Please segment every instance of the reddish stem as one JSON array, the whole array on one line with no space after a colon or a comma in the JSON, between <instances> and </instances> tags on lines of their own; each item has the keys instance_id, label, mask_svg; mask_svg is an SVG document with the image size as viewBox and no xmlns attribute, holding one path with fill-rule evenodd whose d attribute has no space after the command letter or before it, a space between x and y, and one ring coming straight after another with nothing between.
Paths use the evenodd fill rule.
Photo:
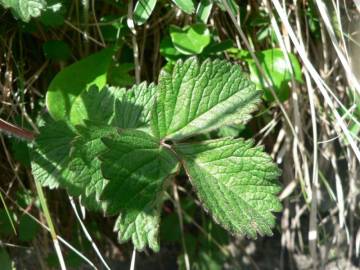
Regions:
<instances>
[{"instance_id":1,"label":"reddish stem","mask_svg":"<svg viewBox=\"0 0 360 270\"><path fill-rule=\"evenodd\" d=\"M34 140L35 136L35 133L25 129L23 129L5 121L6 120L0 119L0 131L2 131L12 136L13 136L30 141Z\"/></svg>"}]
</instances>

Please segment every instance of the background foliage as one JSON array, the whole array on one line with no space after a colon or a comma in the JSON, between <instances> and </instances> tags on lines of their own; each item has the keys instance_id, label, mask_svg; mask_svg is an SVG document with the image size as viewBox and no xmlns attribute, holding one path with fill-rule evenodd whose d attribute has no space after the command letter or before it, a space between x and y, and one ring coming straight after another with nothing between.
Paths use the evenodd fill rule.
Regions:
<instances>
[{"instance_id":1,"label":"background foliage","mask_svg":"<svg viewBox=\"0 0 360 270\"><path fill-rule=\"evenodd\" d=\"M261 269L312 269L338 267L342 269L359 267L360 240L359 219L359 142L360 122L358 55L359 51L358 34L359 11L355 1L305 1L165 0L135 1L0 0L0 118L38 133L38 118L47 110L57 119L70 116L76 122L79 111L72 112L67 106L76 99L79 90L94 84L102 88L106 83L119 87L128 87L141 81L156 82L161 68L172 70L174 61L195 55L200 58L224 58L242 66L259 89L264 90L263 101L253 120L246 125L232 125L204 135L204 139L219 138L227 136L253 138L257 144L262 144L282 170L281 180L283 189L279 196L284 207L283 212L278 215L273 237L260 237L256 240L233 237L211 221L207 214L201 211L193 191L181 173L177 178L175 185L169 189L162 211L161 238L161 252L155 256L149 249L134 256L131 244L118 244L113 230L114 218L83 211L79 202L68 198L62 190L44 190L49 212L42 208L44 201L41 190L35 184L30 170L29 149L24 141L0 133L0 265L6 269L58 269L60 259L46 226L54 225L55 237L59 237L61 254L67 267L77 269L95 266L99 268L128 269L134 257L137 269ZM84 233L84 224L89 234Z\"/></svg>"}]
</instances>

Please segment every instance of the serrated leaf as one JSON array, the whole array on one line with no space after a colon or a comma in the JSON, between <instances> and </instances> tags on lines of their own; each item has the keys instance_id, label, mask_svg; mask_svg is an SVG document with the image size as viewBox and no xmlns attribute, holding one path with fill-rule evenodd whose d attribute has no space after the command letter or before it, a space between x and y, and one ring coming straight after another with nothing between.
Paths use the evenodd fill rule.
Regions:
<instances>
[{"instance_id":1,"label":"serrated leaf","mask_svg":"<svg viewBox=\"0 0 360 270\"><path fill-rule=\"evenodd\" d=\"M121 99L125 95L126 91L124 88L105 87L102 89L97 88L96 86L92 86L89 90L85 91L75 99L71 108L69 116L70 122L73 126L84 124L84 120L91 120L92 122L99 123L103 125L110 124L115 114L115 108L116 100Z\"/></svg>"},{"instance_id":2,"label":"serrated leaf","mask_svg":"<svg viewBox=\"0 0 360 270\"><path fill-rule=\"evenodd\" d=\"M101 166L100 161L97 157L106 150L106 146L102 143L101 138L110 134L116 134L117 130L115 127L109 126L101 126L87 122L86 128L80 126L76 129L80 135L73 140L72 145L73 148L70 157L70 161L68 167L72 174L70 180L68 177L67 181L63 181L63 184L72 196L81 196L81 201L87 208L96 210L101 209L101 204L99 197L105 185L105 181L101 173L100 166Z\"/></svg>"},{"instance_id":3,"label":"serrated leaf","mask_svg":"<svg viewBox=\"0 0 360 270\"><path fill-rule=\"evenodd\" d=\"M149 123L150 116L150 112L153 106L157 90L154 84L146 85L148 83L144 82L138 85L134 85L131 89L127 90L124 88L110 87L106 87L101 90L95 87L90 88L89 90L84 92L74 101L70 114L70 122L74 125L83 124L84 120L90 120L93 122L100 123L103 125L109 124L121 128L137 128L145 125Z\"/></svg>"},{"instance_id":4,"label":"serrated leaf","mask_svg":"<svg viewBox=\"0 0 360 270\"><path fill-rule=\"evenodd\" d=\"M136 24L141 25L144 23L145 23L152 13L155 7L157 0L138 0L135 6L134 11L134 22L135 20Z\"/></svg>"},{"instance_id":5,"label":"serrated leaf","mask_svg":"<svg viewBox=\"0 0 360 270\"><path fill-rule=\"evenodd\" d=\"M193 0L172 0L173 3L183 11L188 14L190 14L194 13L195 9L195 8Z\"/></svg>"},{"instance_id":6,"label":"serrated leaf","mask_svg":"<svg viewBox=\"0 0 360 270\"><path fill-rule=\"evenodd\" d=\"M19 17L22 21L27 22L29 22L32 17L36 17L40 16L42 12L46 9L47 5L46 1L44 0L0 0L0 4L4 6L4 8L11 8L11 9L15 16Z\"/></svg>"},{"instance_id":7,"label":"serrated leaf","mask_svg":"<svg viewBox=\"0 0 360 270\"><path fill-rule=\"evenodd\" d=\"M175 173L178 167L178 162L174 155L166 148L160 145L156 139L144 132L137 130L125 130L120 132L117 136L108 137L103 139L104 144L108 147L108 151L99 157L102 161L101 169L104 177L109 180L100 198L106 203L106 212L109 214L115 214L120 213L115 229L119 231L119 240L122 242L131 238L137 249L142 250L147 243L152 249L157 250L159 246L157 237L158 233L161 197L165 182L171 175Z\"/></svg>"},{"instance_id":8,"label":"serrated leaf","mask_svg":"<svg viewBox=\"0 0 360 270\"><path fill-rule=\"evenodd\" d=\"M40 134L36 137L34 148L31 153L32 157L32 161L31 165L33 174L36 180L40 182L43 186L47 186L50 188L56 188L62 180L70 177L71 172L67 169L72 141L77 134L70 128L68 124L62 121L54 121L48 116L45 121L45 125L39 128Z\"/></svg>"},{"instance_id":9,"label":"serrated leaf","mask_svg":"<svg viewBox=\"0 0 360 270\"><path fill-rule=\"evenodd\" d=\"M115 105L115 114L113 122L113 125L122 128L136 128L143 127L149 124L150 121L151 111L154 105L155 100L156 96L157 88L153 83L147 85L146 81L142 83L134 86L126 92L122 99L118 99Z\"/></svg>"},{"instance_id":10,"label":"serrated leaf","mask_svg":"<svg viewBox=\"0 0 360 270\"><path fill-rule=\"evenodd\" d=\"M50 84L46 96L46 104L50 114L55 120L67 120L74 101L81 93L83 91L90 88L90 86L95 85L100 89L104 87L106 83L106 77L108 69L110 65L113 52L113 48L106 48L99 52L89 56L65 68L57 74Z\"/></svg>"},{"instance_id":11,"label":"serrated leaf","mask_svg":"<svg viewBox=\"0 0 360 270\"><path fill-rule=\"evenodd\" d=\"M207 60L200 64L196 58L190 58L184 62L180 60L175 65L171 72L162 72L159 78L157 102L152 112L151 127L155 136L161 138L179 140L197 134L219 128L219 127L234 124L245 123L250 117L250 113L255 110L260 97L261 92L256 90L254 86L243 73L240 66L231 64L222 60Z\"/></svg>"},{"instance_id":12,"label":"serrated leaf","mask_svg":"<svg viewBox=\"0 0 360 270\"><path fill-rule=\"evenodd\" d=\"M277 179L279 175L279 171L267 154L263 152L261 147L253 147L253 142L240 139L234 139L226 138L222 139L191 144L180 144L175 146L175 150L180 156L185 169L204 207L208 210L215 221L234 234L247 235L255 238L257 233L271 235L271 229L274 225L275 219L272 213L280 211L282 207L276 195L280 190Z\"/></svg>"},{"instance_id":13,"label":"serrated leaf","mask_svg":"<svg viewBox=\"0 0 360 270\"><path fill-rule=\"evenodd\" d=\"M130 128L140 127L149 122L149 116L155 95L156 87L142 83L127 91L123 88L106 87L101 90L95 87L83 92L75 101L70 114L71 126L82 124L75 129L65 122L52 120L49 116L44 127L40 128L40 134L36 139L36 147L32 154L33 158L32 167L35 178L43 185L52 188L60 186L67 189L71 196L81 196L85 206L92 209L100 209L99 195L104 185L104 180L100 171L100 163L97 157L105 148L100 139L116 131L115 127Z\"/></svg>"}]
</instances>

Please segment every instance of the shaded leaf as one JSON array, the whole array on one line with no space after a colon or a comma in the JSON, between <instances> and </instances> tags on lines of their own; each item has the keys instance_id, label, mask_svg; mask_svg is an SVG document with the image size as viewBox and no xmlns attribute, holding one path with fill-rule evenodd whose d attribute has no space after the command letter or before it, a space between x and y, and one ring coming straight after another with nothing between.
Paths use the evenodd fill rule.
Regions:
<instances>
[{"instance_id":1,"label":"shaded leaf","mask_svg":"<svg viewBox=\"0 0 360 270\"><path fill-rule=\"evenodd\" d=\"M104 144L108 147L108 151L101 155L102 164L101 167L103 175L109 181L102 194L101 199L106 203L106 212L109 214L116 214L120 212L115 228L119 233L119 237L120 243L131 238L136 248L140 250L144 248L147 244L155 251L159 250L158 239L158 234L160 207L162 201L161 196L166 180L177 171L178 164L177 160L169 150L160 145L156 139L144 132L136 130L123 130L119 135L103 138Z\"/></svg>"},{"instance_id":2,"label":"shaded leaf","mask_svg":"<svg viewBox=\"0 0 360 270\"><path fill-rule=\"evenodd\" d=\"M46 104L50 114L56 120L64 120L68 119L71 108L76 97L83 91L93 85L95 85L101 89L106 83L106 77L108 69L110 65L113 52L113 48L108 48L89 56L61 70L50 83L46 97Z\"/></svg>"}]
</instances>

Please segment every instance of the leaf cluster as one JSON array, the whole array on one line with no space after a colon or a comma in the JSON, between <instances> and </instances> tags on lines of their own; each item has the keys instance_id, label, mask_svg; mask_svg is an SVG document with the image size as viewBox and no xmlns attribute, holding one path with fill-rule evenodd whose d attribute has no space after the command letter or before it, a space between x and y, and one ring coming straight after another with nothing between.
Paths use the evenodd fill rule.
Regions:
<instances>
[{"instance_id":1,"label":"leaf cluster","mask_svg":"<svg viewBox=\"0 0 360 270\"><path fill-rule=\"evenodd\" d=\"M261 147L254 146L251 140L227 138L194 142L193 137L225 126L244 123L249 120L259 101L261 94L237 65L219 59L200 62L195 57L177 61L171 70L162 70L157 85L144 83L134 86L129 90L107 86L103 88L89 87L76 97L72 98L67 107L67 113L55 119L47 116L32 150L32 169L36 180L51 188L63 187L73 196L80 196L82 203L91 210L102 210L108 215L118 215L115 226L120 243L131 239L138 251L148 246L156 252L160 248L158 239L161 210L166 188L183 167L206 211L223 227L234 234L256 237L257 233L269 236L275 220L272 212L281 211L281 205L276 196L280 189L277 180L280 172Z\"/></svg>"}]
</instances>

